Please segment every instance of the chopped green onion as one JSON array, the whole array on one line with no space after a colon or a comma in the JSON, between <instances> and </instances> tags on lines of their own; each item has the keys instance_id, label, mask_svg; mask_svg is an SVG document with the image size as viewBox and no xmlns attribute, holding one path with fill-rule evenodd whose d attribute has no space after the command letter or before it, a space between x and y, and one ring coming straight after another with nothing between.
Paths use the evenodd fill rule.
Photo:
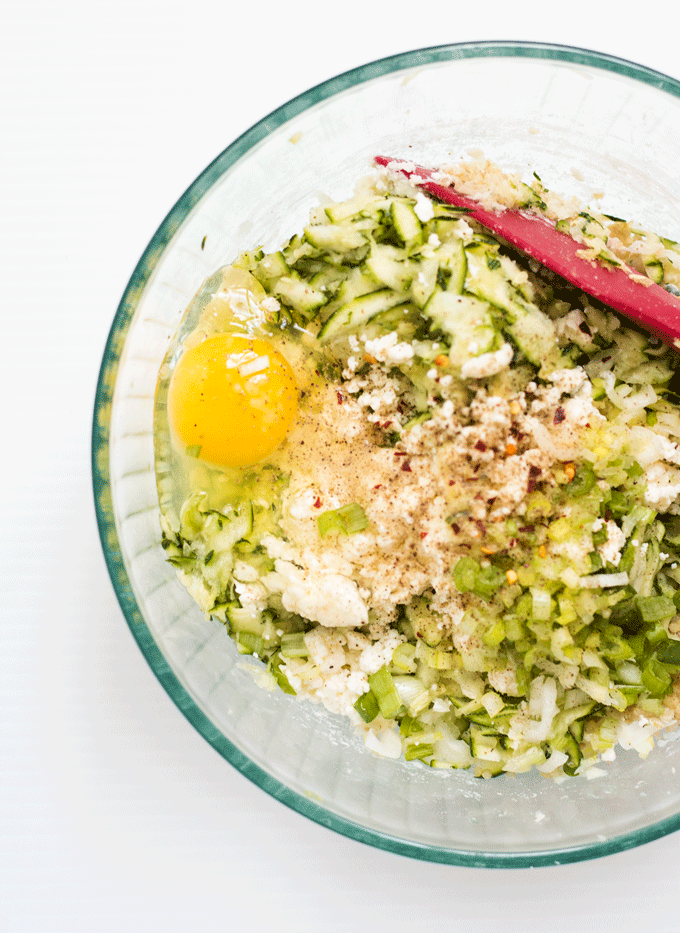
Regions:
<instances>
[{"instance_id":1,"label":"chopped green onion","mask_svg":"<svg viewBox=\"0 0 680 933\"><path fill-rule=\"evenodd\" d=\"M472 591L474 587L479 567L478 563L469 556L464 556L459 559L454 568L452 573L453 581L459 591L464 593Z\"/></svg>"},{"instance_id":2,"label":"chopped green onion","mask_svg":"<svg viewBox=\"0 0 680 933\"><path fill-rule=\"evenodd\" d=\"M289 634L284 634L281 639L281 654L284 658L305 657L309 655L309 651L304 640L304 633L293 633Z\"/></svg>"},{"instance_id":3,"label":"chopped green onion","mask_svg":"<svg viewBox=\"0 0 680 933\"><path fill-rule=\"evenodd\" d=\"M283 692L290 695L296 695L295 691L291 685L288 679L281 669L282 661L280 653L276 652L269 661L269 669Z\"/></svg>"},{"instance_id":4,"label":"chopped green onion","mask_svg":"<svg viewBox=\"0 0 680 933\"><path fill-rule=\"evenodd\" d=\"M621 518L630 512L631 504L628 497L622 492L613 489L606 507L613 518ZM606 527L600 530L606 532ZM592 539L595 541L595 534Z\"/></svg>"},{"instance_id":5,"label":"chopped green onion","mask_svg":"<svg viewBox=\"0 0 680 933\"><path fill-rule=\"evenodd\" d=\"M376 699L381 713L385 719L393 719L401 707L402 703L391 676L386 667L382 666L377 672L368 676L368 681L372 692Z\"/></svg>"},{"instance_id":6,"label":"chopped green onion","mask_svg":"<svg viewBox=\"0 0 680 933\"><path fill-rule=\"evenodd\" d=\"M484 633L482 637L483 642L489 647L496 647L501 644L505 637L505 626L502 620L498 619L491 628Z\"/></svg>"},{"instance_id":7,"label":"chopped green onion","mask_svg":"<svg viewBox=\"0 0 680 933\"><path fill-rule=\"evenodd\" d=\"M592 537L593 545L597 547L603 544L607 541L608 537L608 530L605 524L599 530L592 532Z\"/></svg>"},{"instance_id":8,"label":"chopped green onion","mask_svg":"<svg viewBox=\"0 0 680 933\"><path fill-rule=\"evenodd\" d=\"M417 667L416 656L416 646L408 642L403 642L396 647L393 653L391 661L392 666L406 673L414 673Z\"/></svg>"},{"instance_id":9,"label":"chopped green onion","mask_svg":"<svg viewBox=\"0 0 680 933\"><path fill-rule=\"evenodd\" d=\"M353 706L365 722L368 723L374 720L380 711L377 700L371 690L358 698Z\"/></svg>"},{"instance_id":10,"label":"chopped green onion","mask_svg":"<svg viewBox=\"0 0 680 933\"><path fill-rule=\"evenodd\" d=\"M637 602L641 617L645 623L652 623L661 621L670 618L676 614L676 608L673 600L666 596L652 596L648 597L638 597Z\"/></svg>"},{"instance_id":11,"label":"chopped green onion","mask_svg":"<svg viewBox=\"0 0 680 933\"><path fill-rule=\"evenodd\" d=\"M680 665L680 641L676 640L669 640L660 644L656 650L656 657L658 661L665 664Z\"/></svg>"},{"instance_id":12,"label":"chopped green onion","mask_svg":"<svg viewBox=\"0 0 680 933\"><path fill-rule=\"evenodd\" d=\"M499 589L507 580L505 573L492 565L483 568L472 557L464 556L457 561L452 573L454 583L460 592L473 592L487 602L491 602Z\"/></svg>"},{"instance_id":13,"label":"chopped green onion","mask_svg":"<svg viewBox=\"0 0 680 933\"><path fill-rule=\"evenodd\" d=\"M562 543L573 537L574 529L572 524L567 518L563 517L557 519L550 524L548 531L548 536L550 540L558 543Z\"/></svg>"},{"instance_id":14,"label":"chopped green onion","mask_svg":"<svg viewBox=\"0 0 680 933\"><path fill-rule=\"evenodd\" d=\"M457 659L459 656L452 651L446 651L435 648L431 649L431 653L427 662L429 666L437 670L449 670L459 666Z\"/></svg>"},{"instance_id":15,"label":"chopped green onion","mask_svg":"<svg viewBox=\"0 0 680 933\"><path fill-rule=\"evenodd\" d=\"M577 466L575 475L568 488L573 497L578 498L587 494L594 487L597 478L591 466L584 463Z\"/></svg>"},{"instance_id":16,"label":"chopped green onion","mask_svg":"<svg viewBox=\"0 0 680 933\"><path fill-rule=\"evenodd\" d=\"M546 621L550 619L552 608L552 603L550 594L547 590L543 590L538 588L531 588L532 606L532 614L534 619L541 621Z\"/></svg>"},{"instance_id":17,"label":"chopped green onion","mask_svg":"<svg viewBox=\"0 0 680 933\"><path fill-rule=\"evenodd\" d=\"M653 698L660 698L665 696L671 684L671 676L664 666L655 658L651 658L645 666L642 672L642 682Z\"/></svg>"},{"instance_id":18,"label":"chopped green onion","mask_svg":"<svg viewBox=\"0 0 680 933\"><path fill-rule=\"evenodd\" d=\"M488 567L482 567L478 572L473 592L488 602L491 602L501 585L507 582L506 574L491 565Z\"/></svg>"},{"instance_id":19,"label":"chopped green onion","mask_svg":"<svg viewBox=\"0 0 680 933\"><path fill-rule=\"evenodd\" d=\"M400 720L400 732L403 736L407 737L416 733L422 732L424 728L421 722L415 718L407 714Z\"/></svg>"},{"instance_id":20,"label":"chopped green onion","mask_svg":"<svg viewBox=\"0 0 680 933\"><path fill-rule=\"evenodd\" d=\"M563 765L563 769L566 774L570 776L574 776L582 760L582 752L576 739L572 734L567 734L559 745L563 746L559 749L569 756L569 760Z\"/></svg>"},{"instance_id":21,"label":"chopped green onion","mask_svg":"<svg viewBox=\"0 0 680 933\"><path fill-rule=\"evenodd\" d=\"M601 647L601 653L605 659L615 664L629 659L635 656L628 640L624 639L621 630L617 630L617 626L608 626L604 632Z\"/></svg>"},{"instance_id":22,"label":"chopped green onion","mask_svg":"<svg viewBox=\"0 0 680 933\"><path fill-rule=\"evenodd\" d=\"M262 637L246 631L237 631L234 636L239 654L254 654L260 656L264 647L264 643Z\"/></svg>"},{"instance_id":23,"label":"chopped green onion","mask_svg":"<svg viewBox=\"0 0 680 933\"><path fill-rule=\"evenodd\" d=\"M320 514L317 518L318 533L323 537L332 532L343 534L353 534L365 530L368 526L368 521L363 508L356 503L350 503L335 510L328 510Z\"/></svg>"},{"instance_id":24,"label":"chopped green onion","mask_svg":"<svg viewBox=\"0 0 680 933\"><path fill-rule=\"evenodd\" d=\"M337 511L333 510L329 510L320 514L317 518L317 523L319 534L322 538L333 531L341 534L346 534L344 524L338 515Z\"/></svg>"},{"instance_id":25,"label":"chopped green onion","mask_svg":"<svg viewBox=\"0 0 680 933\"><path fill-rule=\"evenodd\" d=\"M428 411L420 414L414 417L405 423L402 428L402 432L407 431L419 424L429 421L432 417L432 413Z\"/></svg>"},{"instance_id":26,"label":"chopped green onion","mask_svg":"<svg viewBox=\"0 0 680 933\"><path fill-rule=\"evenodd\" d=\"M404 753L404 758L406 761L421 760L434 754L434 745L431 743L424 743L420 744L410 744Z\"/></svg>"},{"instance_id":27,"label":"chopped green onion","mask_svg":"<svg viewBox=\"0 0 680 933\"><path fill-rule=\"evenodd\" d=\"M645 637L648 643L652 645L657 645L667 639L667 633L665 627L664 622L657 622L651 630L645 632Z\"/></svg>"},{"instance_id":28,"label":"chopped green onion","mask_svg":"<svg viewBox=\"0 0 680 933\"><path fill-rule=\"evenodd\" d=\"M363 508L356 503L350 503L336 510L344 525L347 534L357 533L364 530L368 527L368 521Z\"/></svg>"}]
</instances>

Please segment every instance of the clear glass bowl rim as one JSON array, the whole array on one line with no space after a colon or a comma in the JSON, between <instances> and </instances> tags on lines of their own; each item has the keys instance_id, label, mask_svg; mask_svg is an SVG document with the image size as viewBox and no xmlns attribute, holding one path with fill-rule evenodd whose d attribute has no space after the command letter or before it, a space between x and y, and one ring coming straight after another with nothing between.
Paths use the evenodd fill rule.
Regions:
<instances>
[{"instance_id":1,"label":"clear glass bowl rim","mask_svg":"<svg viewBox=\"0 0 680 933\"><path fill-rule=\"evenodd\" d=\"M529 58L583 65L637 80L680 99L680 82L669 76L627 60L591 50L557 44L516 41L479 41L450 44L410 51L383 58L342 73L302 93L264 117L234 141L194 180L164 219L135 268L118 307L106 344L96 389L92 435L92 473L96 517L104 555L115 593L133 636L150 667L172 700L197 731L239 772L277 800L319 824L359 842L394 853L431 862L469 867L520 868L565 864L597 858L638 846L680 829L680 813L633 832L622 834L609 840L579 846L520 853L484 852L424 845L372 830L340 817L319 804L296 793L257 766L225 737L196 705L162 657L140 611L124 563L112 510L108 453L110 416L120 352L135 309L135 296L139 296L157 261L188 214L212 185L246 153L272 131L314 105L352 87L396 71L467 58Z\"/></svg>"}]
</instances>

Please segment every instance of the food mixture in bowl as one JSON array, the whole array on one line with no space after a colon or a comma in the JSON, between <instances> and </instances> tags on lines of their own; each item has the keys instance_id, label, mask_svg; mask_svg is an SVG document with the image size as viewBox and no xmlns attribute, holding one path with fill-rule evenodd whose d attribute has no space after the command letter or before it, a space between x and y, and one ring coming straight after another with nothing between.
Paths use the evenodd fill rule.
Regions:
<instances>
[{"instance_id":1,"label":"food mixture in bowl","mask_svg":"<svg viewBox=\"0 0 680 933\"><path fill-rule=\"evenodd\" d=\"M226 625L241 654L255 656L263 686L317 702L354 720L372 751L438 768L471 768L482 777L532 769L556 776L581 774L620 746L648 754L656 731L680 719L680 696L675 687L680 658L680 420L675 389L678 356L666 346L486 233L462 210L437 202L395 172L382 168L360 182L352 200L315 207L305 228L274 253L246 252L210 278L193 301L161 370L156 401L156 465L165 552L200 608ZM551 194L535 175L528 185L479 157L439 173L458 190L495 208L518 207L539 211L581 241L592 259L624 266L680 295L680 254L677 244Z\"/></svg>"}]
</instances>

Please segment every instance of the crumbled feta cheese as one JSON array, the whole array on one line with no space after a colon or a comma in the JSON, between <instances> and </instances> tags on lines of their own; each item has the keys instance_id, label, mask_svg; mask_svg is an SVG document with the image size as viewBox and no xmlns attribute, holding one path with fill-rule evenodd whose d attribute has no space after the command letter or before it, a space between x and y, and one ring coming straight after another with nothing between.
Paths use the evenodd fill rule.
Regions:
<instances>
[{"instance_id":1,"label":"crumbled feta cheese","mask_svg":"<svg viewBox=\"0 0 680 933\"><path fill-rule=\"evenodd\" d=\"M268 296L260 302L262 308L266 311L273 314L277 313L280 309L280 304L278 300L273 296Z\"/></svg>"},{"instance_id":2,"label":"crumbled feta cheese","mask_svg":"<svg viewBox=\"0 0 680 933\"><path fill-rule=\"evenodd\" d=\"M359 593L357 585L353 580L336 573L322 573L309 570L302 570L291 562L279 558L275 560L275 572L283 582L280 589L284 608L291 612L295 612L307 619L329 627L358 627L368 623L368 610Z\"/></svg>"},{"instance_id":3,"label":"crumbled feta cheese","mask_svg":"<svg viewBox=\"0 0 680 933\"><path fill-rule=\"evenodd\" d=\"M392 656L396 647L405 640L405 637L399 634L396 630L390 629L384 636L373 644L365 648L362 652L359 659L359 667L364 673L369 674L374 673L384 666L390 663Z\"/></svg>"},{"instance_id":4,"label":"crumbled feta cheese","mask_svg":"<svg viewBox=\"0 0 680 933\"><path fill-rule=\"evenodd\" d=\"M661 462L655 462L645 470L646 489L644 494L645 504L661 512L667 512L674 505L680 496L680 472L672 469Z\"/></svg>"},{"instance_id":5,"label":"crumbled feta cheese","mask_svg":"<svg viewBox=\"0 0 680 933\"><path fill-rule=\"evenodd\" d=\"M587 376L583 367L578 366L571 369L558 369L547 375L547 379L557 387L561 394L568 394L573 395L587 380Z\"/></svg>"},{"instance_id":6,"label":"crumbled feta cheese","mask_svg":"<svg viewBox=\"0 0 680 933\"><path fill-rule=\"evenodd\" d=\"M626 541L626 536L613 520L606 521L607 536L607 540L597 549L604 562L616 566L620 563L622 549L625 545Z\"/></svg>"},{"instance_id":7,"label":"crumbled feta cheese","mask_svg":"<svg viewBox=\"0 0 680 933\"><path fill-rule=\"evenodd\" d=\"M413 347L410 343L404 342L398 342L398 337L396 331L392 331L383 336L373 339L369 339L365 341L365 348L368 353L380 362L388 362L397 364L406 362L412 360L415 352Z\"/></svg>"},{"instance_id":8,"label":"crumbled feta cheese","mask_svg":"<svg viewBox=\"0 0 680 933\"><path fill-rule=\"evenodd\" d=\"M344 646L344 635L336 629L329 629L318 627L307 633L304 637L305 644L313 661L322 671L332 673L341 669L346 661Z\"/></svg>"},{"instance_id":9,"label":"crumbled feta cheese","mask_svg":"<svg viewBox=\"0 0 680 933\"><path fill-rule=\"evenodd\" d=\"M264 610L267 606L268 593L266 587L261 583L242 583L236 580L234 580L234 588L236 593L242 606L259 611Z\"/></svg>"},{"instance_id":10,"label":"crumbled feta cheese","mask_svg":"<svg viewBox=\"0 0 680 933\"><path fill-rule=\"evenodd\" d=\"M434 209L432 200L421 191L418 191L416 198L416 202L414 207L414 211L419 220L423 223L425 223L434 217Z\"/></svg>"},{"instance_id":11,"label":"crumbled feta cheese","mask_svg":"<svg viewBox=\"0 0 680 933\"><path fill-rule=\"evenodd\" d=\"M461 368L461 374L463 378L471 378L478 379L497 374L508 367L513 357L513 351L510 344L504 343L501 348L495 351L482 354L466 361Z\"/></svg>"}]
</instances>

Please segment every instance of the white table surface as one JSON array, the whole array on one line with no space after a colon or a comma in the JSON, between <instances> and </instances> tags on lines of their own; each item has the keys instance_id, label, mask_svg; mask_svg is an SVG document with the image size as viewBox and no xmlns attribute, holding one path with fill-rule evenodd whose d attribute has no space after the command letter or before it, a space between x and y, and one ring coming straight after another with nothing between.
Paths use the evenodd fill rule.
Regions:
<instances>
[{"instance_id":1,"label":"white table surface","mask_svg":"<svg viewBox=\"0 0 680 933\"><path fill-rule=\"evenodd\" d=\"M552 13L546 0L418 5L347 0L332 4L149 0L16 0L4 6L0 44L2 331L0 424L2 481L0 587L0 933L69 933L248 930L305 931L543 931L678 931L680 836L593 862L534 870L467 869L416 862L363 846L313 824L270 798L229 766L190 726L155 679L129 633L105 569L94 518L89 466L91 412L99 363L112 316L134 266L157 226L184 189L227 144L276 106L324 79L373 59L419 47L475 39L523 39L560 42L628 58L680 78L674 1L620 12L597 0L573 0Z\"/></svg>"}]
</instances>

